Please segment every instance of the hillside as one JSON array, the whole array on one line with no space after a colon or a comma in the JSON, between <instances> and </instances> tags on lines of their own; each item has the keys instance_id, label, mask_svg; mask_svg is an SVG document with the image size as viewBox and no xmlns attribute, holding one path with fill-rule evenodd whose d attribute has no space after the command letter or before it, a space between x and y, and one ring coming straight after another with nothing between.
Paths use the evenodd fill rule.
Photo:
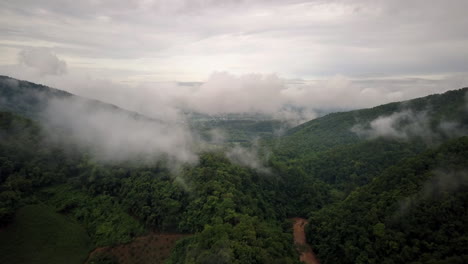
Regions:
<instances>
[{"instance_id":1,"label":"hillside","mask_svg":"<svg viewBox=\"0 0 468 264\"><path fill-rule=\"evenodd\" d=\"M300 158L341 145L357 143L366 139L353 132L353 127L359 125L365 128L369 127L370 123L380 117L390 116L395 113L411 112L415 114L425 114L419 118L424 118L427 120L418 120L408 119L407 121L415 121L427 123L428 127L440 132L440 126L441 122L457 122L464 125L468 124L468 117L466 114L467 96L468 88L449 91L443 94L437 94L401 102L397 102L378 106L372 108L345 112L333 113L313 120L300 125L288 131L287 135L278 142L277 153L288 158ZM403 130L405 124L394 124L400 126Z\"/></svg>"},{"instance_id":2,"label":"hillside","mask_svg":"<svg viewBox=\"0 0 468 264\"><path fill-rule=\"evenodd\" d=\"M72 137L50 140L63 133L60 128L68 119L55 119L56 130L48 129L48 123L37 114L52 100L73 95L49 88L3 77L2 81L15 84L3 84L0 120L0 252L21 252L23 245L32 248L43 245L41 229L57 236L35 257L38 263L47 261L56 241L64 245L78 245L80 252L68 255L71 262L81 263L86 252L99 248L107 254L91 256L90 263L110 263L121 258L130 263L153 258L170 263L299 263L299 255L294 244L291 217L309 218L307 238L322 263L432 263L464 263L467 231L466 214L467 126L467 88L398 103L389 104L367 109L331 114L308 122L290 130L282 137L271 137L271 130L280 124L243 120L206 124L200 130L206 132L219 126L243 135L236 139L251 140L258 131L267 135L257 146L262 155L254 164L248 148L239 153L252 163L239 163L229 157L228 148L195 151L197 162L177 162L162 155L151 155L154 149L170 152L180 145L150 144L155 137L160 143L181 136L173 126L165 133L158 133L158 126L137 126L127 129L128 121L117 127L108 122L99 127L83 118L108 108L130 118L123 120L145 119L139 115L100 102L79 98L87 106L71 132L91 126L91 131L107 128L100 134L91 134L96 152L80 146L80 141L69 144ZM58 229L45 229L31 220L31 214L22 213L46 207L36 221L51 219L61 228L75 232L73 237L65 237ZM119 131L125 131L117 139L119 148L104 152L97 151L108 145L98 144L108 138L115 138ZM30 234L39 237L25 244L18 226L27 226ZM144 135L144 129L151 129L142 144L132 145L135 141L124 141ZM134 150L120 159L104 159L130 148ZM32 263L13 254L6 257L14 263ZM165 237L175 234L168 243L153 243L154 237ZM159 253L147 249L151 247L159 247ZM9 243L16 234L19 242ZM91 121L106 121L109 116L105 118ZM168 248L174 248L169 257Z\"/></svg>"},{"instance_id":3,"label":"hillside","mask_svg":"<svg viewBox=\"0 0 468 264\"><path fill-rule=\"evenodd\" d=\"M34 119L40 119L51 103L55 100L64 100L67 102L73 102L79 104L85 105L89 112L102 111L110 111L129 116L133 118L156 121L138 113L123 109L111 104L78 96L61 90L38 84L26 81L19 80L5 76L0 76L0 111L12 112L22 116Z\"/></svg>"},{"instance_id":4,"label":"hillside","mask_svg":"<svg viewBox=\"0 0 468 264\"><path fill-rule=\"evenodd\" d=\"M72 218L86 230L92 243L91 247L114 246L135 241L139 236L154 230L158 232L180 232L193 235L179 242L171 259L171 263L204 263L209 259L221 259L226 263L244 263L254 261L261 263L297 263L298 256L294 249L288 224L283 225L284 213L275 211L274 203L276 199L274 190L280 190L280 186L274 180L251 169L232 164L222 153L201 153L199 165L183 167L179 175L174 175L164 163L126 162L108 163L93 159L88 153L59 144L45 144L40 124L14 114L1 112L0 164L1 179L0 186L0 225L8 227L16 225L15 213L27 206L42 203L50 207L54 213ZM13 250L18 253L21 249L7 243L0 243L0 251ZM79 261L83 255L70 256L70 262ZM113 258L98 258L95 263L105 263ZM39 247L38 239L30 242L30 247ZM14 259L15 263L31 263L27 260ZM44 253L38 261L45 261L49 258ZM135 243L137 247L145 247L144 243ZM136 252L148 252L143 248L139 248ZM158 260L163 261L162 254Z\"/></svg>"},{"instance_id":5,"label":"hillside","mask_svg":"<svg viewBox=\"0 0 468 264\"><path fill-rule=\"evenodd\" d=\"M468 88L437 95L355 111L331 114L306 123L293 129L276 143L275 154L270 163L282 173L289 201L296 201L289 205L289 214L309 216L308 239L322 263L464 263L468 260L464 251L468 246L467 202L467 140L464 136L468 135Z\"/></svg>"},{"instance_id":6,"label":"hillside","mask_svg":"<svg viewBox=\"0 0 468 264\"><path fill-rule=\"evenodd\" d=\"M354 189L369 183L385 169L404 159L415 156L429 148L433 148L452 138L468 135L467 94L468 88L448 92L407 101L383 105L372 108L332 114L310 121L292 129L283 137L267 143L274 153L270 160L270 165L276 168L282 176L289 196L294 197L297 204L291 207L290 214L306 216L309 212L320 208L326 204L342 200Z\"/></svg>"},{"instance_id":7,"label":"hillside","mask_svg":"<svg viewBox=\"0 0 468 264\"><path fill-rule=\"evenodd\" d=\"M328 207L312 214L310 220L309 235L312 245L323 263L466 263L468 256L465 251L468 246L468 203L468 136L448 142L436 149L427 151L422 154L394 165L384 171L369 184L352 192L344 201Z\"/></svg>"},{"instance_id":8,"label":"hillside","mask_svg":"<svg viewBox=\"0 0 468 264\"><path fill-rule=\"evenodd\" d=\"M67 92L42 85L16 79L0 75L0 111L5 111L15 113L19 115L43 122L51 108L62 104L72 110L78 110L77 117L81 114L92 115L98 113L110 113L114 116L118 115L137 120L141 120L166 125L167 122L153 118L150 118L139 113L133 112L108 103L81 97ZM291 127L286 122L270 119L265 116L254 117L257 115L229 115L221 117L213 117L204 115L189 113L181 115L181 120L176 120L176 122L187 122L193 132L199 134L204 141L214 144L237 144L250 145L251 142L260 138L269 138L274 137L276 132Z\"/></svg>"}]
</instances>

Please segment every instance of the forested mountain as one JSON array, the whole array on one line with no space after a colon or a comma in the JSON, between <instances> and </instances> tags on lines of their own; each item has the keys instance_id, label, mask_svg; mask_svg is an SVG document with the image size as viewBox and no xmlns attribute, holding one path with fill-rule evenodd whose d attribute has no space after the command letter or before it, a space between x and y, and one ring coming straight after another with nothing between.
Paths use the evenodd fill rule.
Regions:
<instances>
[{"instance_id":1,"label":"forested mountain","mask_svg":"<svg viewBox=\"0 0 468 264\"><path fill-rule=\"evenodd\" d=\"M421 98L406 101L387 104L371 108L346 112L333 113L317 119L310 121L291 129L285 137L281 138L277 154L295 159L312 155L323 150L327 150L336 146L353 143L357 143L369 139L362 133L358 133L359 128L364 129L370 128L372 122L383 117L391 117L387 124L387 128L400 132L407 133L414 138L421 137L424 135L419 134L417 128L426 128L431 129L442 136L446 132L441 124L455 122L460 125L465 125L468 123L467 108L467 99L466 95L468 88L467 88L447 92L443 94L436 94ZM412 127L410 123L415 123L420 127ZM388 136L392 136L391 131L387 131ZM384 131L377 131L382 133L381 135L385 136ZM398 134L393 137L398 139Z\"/></svg>"},{"instance_id":2,"label":"forested mountain","mask_svg":"<svg viewBox=\"0 0 468 264\"><path fill-rule=\"evenodd\" d=\"M123 109L114 105L78 96L64 91L25 81L18 80L5 76L0 76L0 111L6 111L14 113L37 120L44 119L44 115L49 109L50 105L59 102L63 102L71 108L79 104L79 110L86 109L86 114L91 115L98 112L111 112L115 114L128 116L134 119L140 119L155 122L165 123L165 121L142 115L142 114ZM216 144L232 143L248 145L254 140L261 138L269 138L274 137L276 132L284 130L291 126L284 121L276 120L266 116L248 115L229 115L218 117L189 113L181 113L181 117L185 117L186 120L179 120L179 122L188 122L192 130L199 134L204 141Z\"/></svg>"},{"instance_id":3,"label":"forested mountain","mask_svg":"<svg viewBox=\"0 0 468 264\"><path fill-rule=\"evenodd\" d=\"M310 215L308 237L322 263L467 263L466 249L468 245L467 197L468 169L467 159L468 111L467 88L437 95L355 111L331 114L304 124L293 129L276 143L276 156L270 161L282 174L290 197L295 197L297 202L290 209L290 214Z\"/></svg>"},{"instance_id":4,"label":"forested mountain","mask_svg":"<svg viewBox=\"0 0 468 264\"><path fill-rule=\"evenodd\" d=\"M200 149L196 152L197 162L180 162L176 165L169 159L117 159L107 160L75 144L51 139L51 134L62 132L48 129L39 114L45 108L43 98L69 97L73 95L46 87L2 77L0 83L0 226L0 263L84 263L93 248L129 243L139 236L153 232L176 232L188 235L176 244L169 259L154 261L170 263L300 263L293 241L290 218L296 216L309 217L308 239L322 263L466 263L468 243L467 201L468 119L467 88L399 103L388 104L369 109L330 114L303 124L288 131L285 136L271 137L277 123L220 123L233 131L243 131L245 140L251 140L252 130L264 131L267 135L256 145L262 164L235 163L224 149ZM93 256L87 263L119 263L120 256L102 254ZM92 100L101 108L114 109L136 119L146 117ZM134 252L132 263L145 263ZM205 131L215 126L207 123ZM92 113L95 108L91 107L85 113Z\"/></svg>"},{"instance_id":5,"label":"forested mountain","mask_svg":"<svg viewBox=\"0 0 468 264\"><path fill-rule=\"evenodd\" d=\"M65 102L72 102L82 104L90 113L98 111L111 111L130 116L136 119L143 119L156 121L138 113L123 109L114 105L95 100L82 97L60 90L46 86L12 78L0 75L0 111L12 112L33 119L41 119L48 106L56 100L68 100Z\"/></svg>"},{"instance_id":6,"label":"forested mountain","mask_svg":"<svg viewBox=\"0 0 468 264\"><path fill-rule=\"evenodd\" d=\"M305 215L312 210L320 208L325 204L345 198L355 188L366 184L388 167L393 165L402 160L416 155L429 148L434 148L447 140L468 134L467 88L447 92L439 95L433 95L408 101L388 104L366 109L347 112L335 113L310 121L292 129L285 136L273 141L268 142L269 147L274 150L269 164L285 174L286 187L292 196L298 200L298 205L292 207L296 210L290 213ZM307 184L314 187L312 194L305 189ZM310 199L315 199L315 203L309 203Z\"/></svg>"},{"instance_id":7,"label":"forested mountain","mask_svg":"<svg viewBox=\"0 0 468 264\"><path fill-rule=\"evenodd\" d=\"M467 249L468 245L468 170L468 137L463 137L448 142L436 148L393 165L375 177L371 183L355 190L343 201L312 214L310 219L309 236L311 242L323 263L466 263L468 259Z\"/></svg>"}]
</instances>

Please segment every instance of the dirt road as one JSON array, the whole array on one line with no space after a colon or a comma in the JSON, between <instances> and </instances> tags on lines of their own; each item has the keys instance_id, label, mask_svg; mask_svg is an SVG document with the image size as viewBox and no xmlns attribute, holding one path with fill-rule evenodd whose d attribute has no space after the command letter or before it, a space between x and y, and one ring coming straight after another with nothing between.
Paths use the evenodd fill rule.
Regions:
<instances>
[{"instance_id":1,"label":"dirt road","mask_svg":"<svg viewBox=\"0 0 468 264\"><path fill-rule=\"evenodd\" d=\"M293 227L294 231L294 240L296 247L299 251L301 253L300 258L301 261L307 264L319 264L319 262L312 250L312 248L307 244L306 239L305 230L304 230L306 223L307 225L307 220L302 218L293 218L294 223Z\"/></svg>"}]
</instances>

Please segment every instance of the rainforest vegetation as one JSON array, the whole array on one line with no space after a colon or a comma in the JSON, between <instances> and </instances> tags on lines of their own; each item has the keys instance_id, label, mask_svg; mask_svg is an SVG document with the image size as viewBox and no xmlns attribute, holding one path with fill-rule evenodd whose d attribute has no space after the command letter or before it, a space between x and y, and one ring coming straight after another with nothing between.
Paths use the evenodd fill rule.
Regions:
<instances>
[{"instance_id":1,"label":"rainforest vegetation","mask_svg":"<svg viewBox=\"0 0 468 264\"><path fill-rule=\"evenodd\" d=\"M92 152L74 143L53 140L38 115L48 97L69 97L74 95L19 80L16 90L3 76L0 85L0 197L0 263L84 263L93 248L123 244L152 231L190 234L179 241L166 263L301 263L293 241L290 218L298 216L308 218L307 239L322 263L466 263L468 243L468 111L466 99L467 88L399 103L393 103L368 109L329 114L288 130L283 135L275 136L274 130L282 125L277 121L223 121L197 125L201 135L217 124L226 131L227 141L222 147L198 150L198 162L173 167L169 159L105 162L95 158ZM261 169L234 162L225 154L234 144L252 140L256 134L263 135L254 146L261 162ZM390 122L391 133L380 133L376 120ZM116 263L111 256L99 256L88 263ZM96 107L125 111L96 101ZM136 118L143 118L134 113L130 113Z\"/></svg>"}]
</instances>

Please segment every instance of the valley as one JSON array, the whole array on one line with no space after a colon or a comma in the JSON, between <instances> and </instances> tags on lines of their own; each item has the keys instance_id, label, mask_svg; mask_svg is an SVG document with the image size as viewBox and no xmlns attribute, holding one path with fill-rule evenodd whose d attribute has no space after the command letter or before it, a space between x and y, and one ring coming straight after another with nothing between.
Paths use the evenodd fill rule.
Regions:
<instances>
[{"instance_id":1,"label":"valley","mask_svg":"<svg viewBox=\"0 0 468 264\"><path fill-rule=\"evenodd\" d=\"M466 218L468 151L467 88L364 109L328 114L277 134L275 130L284 125L276 120L210 120L205 123L168 122L154 119L97 101L92 101L32 83L2 77L0 109L0 250L0 263L63 263L63 257L70 263L114 263L302 263L403 263L463 263L466 259ZM73 102L77 119L49 114L50 105L61 106L65 103ZM212 139L211 130L223 131L223 137ZM93 114L106 118L88 119ZM381 130L382 123L392 130Z\"/></svg>"},{"instance_id":2,"label":"valley","mask_svg":"<svg viewBox=\"0 0 468 264\"><path fill-rule=\"evenodd\" d=\"M468 264L468 0L325 0L0 0L0 264Z\"/></svg>"}]
</instances>

